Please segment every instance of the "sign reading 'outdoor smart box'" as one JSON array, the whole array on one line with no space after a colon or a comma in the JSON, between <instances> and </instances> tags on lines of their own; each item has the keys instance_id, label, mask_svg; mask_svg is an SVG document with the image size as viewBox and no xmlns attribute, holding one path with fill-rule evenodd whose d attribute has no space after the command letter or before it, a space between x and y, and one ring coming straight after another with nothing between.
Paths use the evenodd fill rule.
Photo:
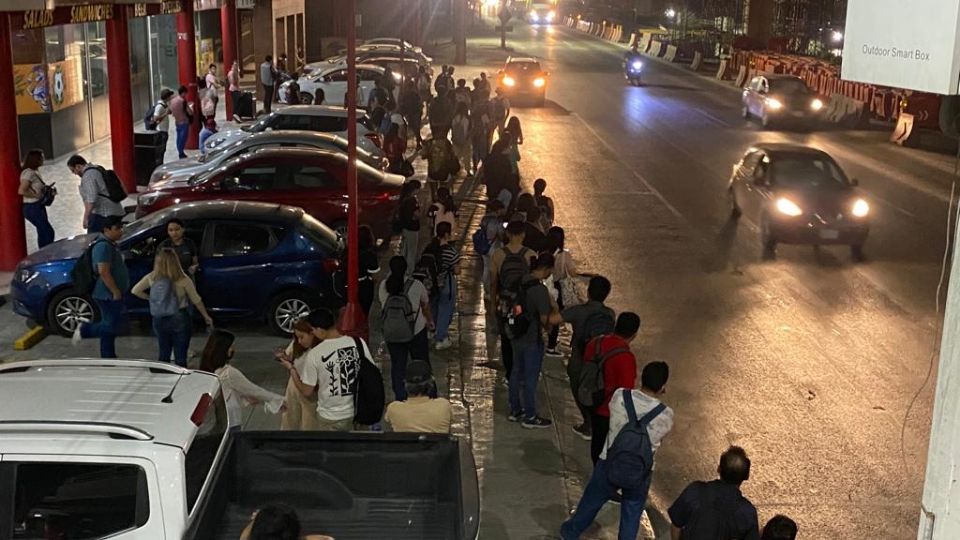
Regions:
<instances>
[{"instance_id":1,"label":"sign reading 'outdoor smart box'","mask_svg":"<svg viewBox=\"0 0 960 540\"><path fill-rule=\"evenodd\" d=\"M848 4L842 62L842 78L846 80L942 94L957 94L960 81L960 3L956 0L849 0Z\"/></svg>"}]
</instances>

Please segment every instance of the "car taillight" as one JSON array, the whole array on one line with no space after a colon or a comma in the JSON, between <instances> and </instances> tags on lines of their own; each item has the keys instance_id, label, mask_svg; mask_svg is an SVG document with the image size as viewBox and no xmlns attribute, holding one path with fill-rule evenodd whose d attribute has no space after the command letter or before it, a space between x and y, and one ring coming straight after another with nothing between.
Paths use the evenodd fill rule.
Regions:
<instances>
[{"instance_id":1,"label":"car taillight","mask_svg":"<svg viewBox=\"0 0 960 540\"><path fill-rule=\"evenodd\" d=\"M390 191L386 191L376 195L374 198L377 201L398 201L400 196L399 197L399 192Z\"/></svg>"},{"instance_id":2,"label":"car taillight","mask_svg":"<svg viewBox=\"0 0 960 540\"><path fill-rule=\"evenodd\" d=\"M209 408L213 401L212 396L206 393L201 396L190 418L191 422L200 427L203 423Z\"/></svg>"},{"instance_id":3,"label":"car taillight","mask_svg":"<svg viewBox=\"0 0 960 540\"><path fill-rule=\"evenodd\" d=\"M334 273L339 270L340 266L340 261L335 258L328 258L323 261L323 267L325 271L330 274Z\"/></svg>"},{"instance_id":4,"label":"car taillight","mask_svg":"<svg viewBox=\"0 0 960 540\"><path fill-rule=\"evenodd\" d=\"M382 140L379 134L373 132L369 132L364 135L374 144L379 148L383 147L382 146Z\"/></svg>"}]
</instances>

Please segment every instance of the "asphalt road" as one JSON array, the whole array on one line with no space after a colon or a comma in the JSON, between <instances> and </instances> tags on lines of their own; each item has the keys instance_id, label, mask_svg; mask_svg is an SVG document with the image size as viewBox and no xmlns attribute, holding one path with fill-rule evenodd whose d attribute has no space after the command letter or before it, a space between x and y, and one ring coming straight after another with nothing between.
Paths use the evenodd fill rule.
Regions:
<instances>
[{"instance_id":1,"label":"asphalt road","mask_svg":"<svg viewBox=\"0 0 960 540\"><path fill-rule=\"evenodd\" d=\"M637 310L644 320L642 335L634 347L641 361L664 358L672 367L666 400L676 411L676 426L659 453L652 502L662 512L689 481L714 477L718 455L731 443L745 447L753 461L753 472L743 491L759 507L762 521L782 512L798 520L804 539L902 539L915 538L932 404L932 381L927 383L907 416L908 407L924 381L937 345L936 328L942 319L935 307L953 165L951 159L885 143L887 132L826 130L796 133L762 130L740 118L739 93L680 68L646 61L646 85L637 89L624 84L619 63L624 49L563 27L548 29L519 26L509 41L516 53L540 56L551 75L546 109L516 109L524 128L522 171L526 181L546 177L573 254L587 269L611 277L615 287L610 302L619 310ZM780 247L775 262L762 259L756 222L729 222L725 190L732 164L757 141L792 141L819 147L831 153L851 177L858 178L874 209L866 263L854 264L846 248ZM471 42L477 50L492 53L493 39Z\"/></svg>"}]
</instances>

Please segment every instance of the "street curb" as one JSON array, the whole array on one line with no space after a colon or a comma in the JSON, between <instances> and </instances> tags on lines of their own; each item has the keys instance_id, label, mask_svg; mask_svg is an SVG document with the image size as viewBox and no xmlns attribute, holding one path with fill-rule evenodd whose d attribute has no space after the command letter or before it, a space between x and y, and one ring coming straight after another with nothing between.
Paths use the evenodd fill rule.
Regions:
<instances>
[{"instance_id":1,"label":"street curb","mask_svg":"<svg viewBox=\"0 0 960 540\"><path fill-rule=\"evenodd\" d=\"M46 329L42 326L36 326L25 333L14 342L14 350L21 351L27 350L39 343L47 336Z\"/></svg>"}]
</instances>

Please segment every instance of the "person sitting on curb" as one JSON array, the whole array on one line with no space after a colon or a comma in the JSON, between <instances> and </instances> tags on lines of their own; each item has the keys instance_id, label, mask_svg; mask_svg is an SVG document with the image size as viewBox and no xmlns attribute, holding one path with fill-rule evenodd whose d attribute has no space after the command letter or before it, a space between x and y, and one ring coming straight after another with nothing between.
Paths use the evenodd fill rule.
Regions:
<instances>
[{"instance_id":1,"label":"person sitting on curb","mask_svg":"<svg viewBox=\"0 0 960 540\"><path fill-rule=\"evenodd\" d=\"M446 399L441 397L431 398L430 395L436 395L436 383L428 363L421 360L414 360L408 364L405 378L407 400L390 402L386 410L384 420L397 432L449 433L452 420L452 414L450 402Z\"/></svg>"}]
</instances>

